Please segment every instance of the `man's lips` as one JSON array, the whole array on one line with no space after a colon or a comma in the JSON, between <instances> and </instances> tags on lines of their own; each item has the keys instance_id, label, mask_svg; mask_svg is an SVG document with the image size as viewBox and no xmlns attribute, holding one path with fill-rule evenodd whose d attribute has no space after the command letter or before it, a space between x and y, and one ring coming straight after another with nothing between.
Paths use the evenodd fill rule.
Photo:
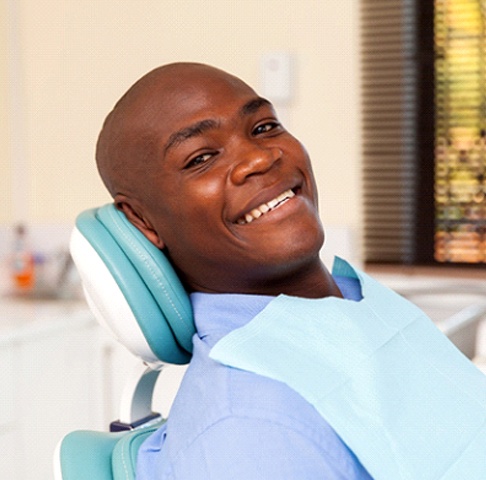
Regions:
<instances>
[{"instance_id":1,"label":"man's lips","mask_svg":"<svg viewBox=\"0 0 486 480\"><path fill-rule=\"evenodd\" d=\"M271 200L262 204L241 216L236 222L237 224L242 225L249 223L259 218L269 212L277 208L287 201L294 197L296 194L292 189L288 189L280 194L278 196Z\"/></svg>"}]
</instances>

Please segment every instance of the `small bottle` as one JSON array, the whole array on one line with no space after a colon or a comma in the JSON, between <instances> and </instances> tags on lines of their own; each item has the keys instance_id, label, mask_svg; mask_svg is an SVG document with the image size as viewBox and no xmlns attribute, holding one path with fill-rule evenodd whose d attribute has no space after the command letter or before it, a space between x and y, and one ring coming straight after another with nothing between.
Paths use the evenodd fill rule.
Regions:
<instances>
[{"instance_id":1,"label":"small bottle","mask_svg":"<svg viewBox=\"0 0 486 480\"><path fill-rule=\"evenodd\" d=\"M25 226L22 224L17 224L14 230L14 236L13 249L11 263L11 277L14 288L16 292L21 293L29 292L34 288L35 278L34 257L28 246L27 232Z\"/></svg>"}]
</instances>

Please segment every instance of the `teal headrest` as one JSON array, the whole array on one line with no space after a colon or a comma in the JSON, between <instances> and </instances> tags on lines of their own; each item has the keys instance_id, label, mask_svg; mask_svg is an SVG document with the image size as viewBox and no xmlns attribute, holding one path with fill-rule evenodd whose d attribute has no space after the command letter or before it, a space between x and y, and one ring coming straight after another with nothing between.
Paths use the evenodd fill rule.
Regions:
<instances>
[{"instance_id":1,"label":"teal headrest","mask_svg":"<svg viewBox=\"0 0 486 480\"><path fill-rule=\"evenodd\" d=\"M163 363L185 364L190 360L192 349L192 337L195 332L191 303L187 294L175 271L166 256L145 237L112 203L99 208L85 211L78 216L71 243L71 253L80 273L91 306L97 316L103 316L102 322L115 332L116 337L125 336L130 343L132 336L136 336L139 332L130 333L126 324L134 319L148 345L151 352ZM105 268L98 265L98 260L91 262L86 259L94 253L85 253L92 248L99 257L114 281L101 279ZM153 363L150 352L148 361L141 352L134 351L149 363ZM125 312L123 305L125 299L130 312ZM137 350L139 346L134 346L131 350ZM119 289L122 295L113 291ZM123 334L117 334L121 330L125 330ZM80 237L84 237L88 244Z\"/></svg>"}]
</instances>

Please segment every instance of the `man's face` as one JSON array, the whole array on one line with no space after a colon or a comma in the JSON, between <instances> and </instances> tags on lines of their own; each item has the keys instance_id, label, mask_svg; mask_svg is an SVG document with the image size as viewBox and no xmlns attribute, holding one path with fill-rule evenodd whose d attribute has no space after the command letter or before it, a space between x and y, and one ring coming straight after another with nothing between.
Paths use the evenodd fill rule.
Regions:
<instances>
[{"instance_id":1,"label":"man's face","mask_svg":"<svg viewBox=\"0 0 486 480\"><path fill-rule=\"evenodd\" d=\"M301 269L316 261L324 237L317 210L317 193L308 155L300 143L284 129L277 119L273 107L242 82L219 71L210 71L192 81L187 75L179 80L183 86L162 85L145 116L149 117L155 141L155 162L147 177L143 197L143 214L150 222L158 237L158 246L164 247L190 289L199 291L265 293L273 283L286 282Z\"/></svg>"}]
</instances>

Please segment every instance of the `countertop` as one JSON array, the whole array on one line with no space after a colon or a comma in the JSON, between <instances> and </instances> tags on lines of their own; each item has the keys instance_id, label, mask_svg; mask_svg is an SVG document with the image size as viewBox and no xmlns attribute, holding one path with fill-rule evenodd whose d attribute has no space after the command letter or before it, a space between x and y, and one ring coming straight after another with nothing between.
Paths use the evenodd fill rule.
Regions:
<instances>
[{"instance_id":1,"label":"countertop","mask_svg":"<svg viewBox=\"0 0 486 480\"><path fill-rule=\"evenodd\" d=\"M0 344L18 339L22 339L55 329L66 328L66 324L84 324L89 325L96 322L84 300L77 300L39 299L26 297L2 296L0 300Z\"/></svg>"}]
</instances>

